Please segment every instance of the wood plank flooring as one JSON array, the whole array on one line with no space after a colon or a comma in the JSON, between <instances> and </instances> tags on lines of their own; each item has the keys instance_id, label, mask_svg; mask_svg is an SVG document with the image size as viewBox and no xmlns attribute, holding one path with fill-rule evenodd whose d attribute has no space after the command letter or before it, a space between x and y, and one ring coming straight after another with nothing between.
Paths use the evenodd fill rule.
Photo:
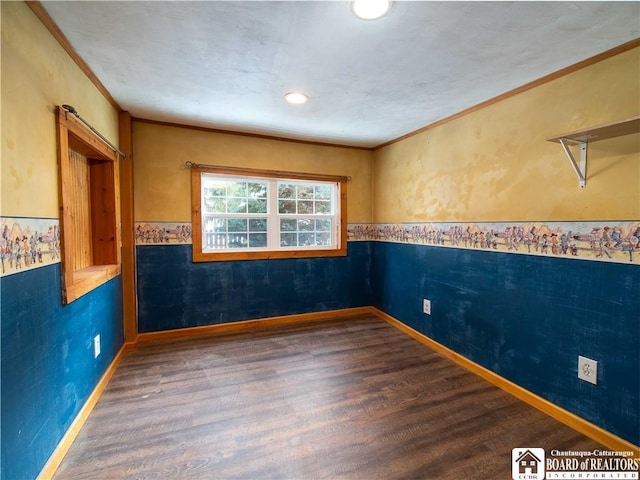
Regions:
<instances>
[{"instance_id":1,"label":"wood plank flooring","mask_svg":"<svg viewBox=\"0 0 640 480\"><path fill-rule=\"evenodd\" d=\"M532 447L565 450L584 450L603 447L461 368L380 319L368 317L193 339L144 346L126 356L53 478L58 479L398 479L511 479L511 448Z\"/></svg>"}]
</instances>

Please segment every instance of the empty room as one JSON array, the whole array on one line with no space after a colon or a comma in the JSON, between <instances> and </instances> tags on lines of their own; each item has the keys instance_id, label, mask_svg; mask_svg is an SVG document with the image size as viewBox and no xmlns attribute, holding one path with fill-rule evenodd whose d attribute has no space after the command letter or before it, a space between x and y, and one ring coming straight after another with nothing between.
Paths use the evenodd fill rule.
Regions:
<instances>
[{"instance_id":1,"label":"empty room","mask_svg":"<svg viewBox=\"0 0 640 480\"><path fill-rule=\"evenodd\" d=\"M135 2L3 1L1 7L1 387L1 480L66 479L484 479L639 478L640 436L640 2L441 2L364 0L360 1L139 1Z\"/></svg>"}]
</instances>

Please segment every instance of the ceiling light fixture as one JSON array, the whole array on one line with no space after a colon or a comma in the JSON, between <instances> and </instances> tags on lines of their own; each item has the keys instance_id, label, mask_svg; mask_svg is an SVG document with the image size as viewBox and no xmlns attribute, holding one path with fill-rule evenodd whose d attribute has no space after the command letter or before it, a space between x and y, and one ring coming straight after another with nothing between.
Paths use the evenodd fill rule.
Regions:
<instances>
[{"instance_id":1,"label":"ceiling light fixture","mask_svg":"<svg viewBox=\"0 0 640 480\"><path fill-rule=\"evenodd\" d=\"M351 7L352 11L358 18L366 20L372 20L380 18L386 14L391 8L391 0L353 0L351 3Z\"/></svg>"},{"instance_id":2,"label":"ceiling light fixture","mask_svg":"<svg viewBox=\"0 0 640 480\"><path fill-rule=\"evenodd\" d=\"M284 96L287 102L294 104L302 104L307 102L308 98L309 97L305 94L300 92L289 92Z\"/></svg>"}]
</instances>

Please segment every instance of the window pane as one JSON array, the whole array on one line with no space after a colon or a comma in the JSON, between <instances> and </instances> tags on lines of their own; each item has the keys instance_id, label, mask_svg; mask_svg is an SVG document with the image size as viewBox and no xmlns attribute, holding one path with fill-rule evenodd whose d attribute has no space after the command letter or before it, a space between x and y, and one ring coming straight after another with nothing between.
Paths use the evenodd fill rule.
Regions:
<instances>
[{"instance_id":1,"label":"window pane","mask_svg":"<svg viewBox=\"0 0 640 480\"><path fill-rule=\"evenodd\" d=\"M279 198L284 199L295 198L295 187L294 185L286 184L280 184L279 182L278 189L278 196Z\"/></svg>"},{"instance_id":2,"label":"window pane","mask_svg":"<svg viewBox=\"0 0 640 480\"><path fill-rule=\"evenodd\" d=\"M203 247L207 249L215 249L226 248L227 242L227 234L211 233L207 233L205 232L203 236Z\"/></svg>"},{"instance_id":3,"label":"window pane","mask_svg":"<svg viewBox=\"0 0 640 480\"><path fill-rule=\"evenodd\" d=\"M215 224L214 231L218 233L227 231L227 224L226 219L216 219Z\"/></svg>"},{"instance_id":4,"label":"window pane","mask_svg":"<svg viewBox=\"0 0 640 480\"><path fill-rule=\"evenodd\" d=\"M315 221L316 223L316 231L322 231L322 232L331 230L331 220L329 219L320 219Z\"/></svg>"},{"instance_id":5,"label":"window pane","mask_svg":"<svg viewBox=\"0 0 640 480\"><path fill-rule=\"evenodd\" d=\"M228 232L247 232L247 226L248 220L245 218L229 218L227 224L228 222Z\"/></svg>"},{"instance_id":6,"label":"window pane","mask_svg":"<svg viewBox=\"0 0 640 480\"><path fill-rule=\"evenodd\" d=\"M314 197L314 189L313 185L298 185L297 188L297 198L302 199L313 199Z\"/></svg>"},{"instance_id":7,"label":"window pane","mask_svg":"<svg viewBox=\"0 0 640 480\"><path fill-rule=\"evenodd\" d=\"M296 231L297 229L297 220L295 219L281 219L280 222L280 227L281 231Z\"/></svg>"},{"instance_id":8,"label":"window pane","mask_svg":"<svg viewBox=\"0 0 640 480\"><path fill-rule=\"evenodd\" d=\"M249 197L254 198L267 199L267 187L266 183L249 183L248 186L249 193Z\"/></svg>"},{"instance_id":9,"label":"window pane","mask_svg":"<svg viewBox=\"0 0 640 480\"><path fill-rule=\"evenodd\" d=\"M258 219L250 219L249 222L249 232L266 232L267 230L267 219L263 219L262 218Z\"/></svg>"},{"instance_id":10,"label":"window pane","mask_svg":"<svg viewBox=\"0 0 640 480\"><path fill-rule=\"evenodd\" d=\"M204 189L204 193L205 197L209 196L216 197L222 197L226 196L226 192L224 182L215 182L214 185Z\"/></svg>"},{"instance_id":11,"label":"window pane","mask_svg":"<svg viewBox=\"0 0 640 480\"><path fill-rule=\"evenodd\" d=\"M267 233L249 233L249 248L263 248L267 246Z\"/></svg>"},{"instance_id":12,"label":"window pane","mask_svg":"<svg viewBox=\"0 0 640 480\"><path fill-rule=\"evenodd\" d=\"M227 186L227 196L232 197L247 197L247 183L243 182L229 182Z\"/></svg>"},{"instance_id":13,"label":"window pane","mask_svg":"<svg viewBox=\"0 0 640 480\"><path fill-rule=\"evenodd\" d=\"M298 209L297 213L300 214L313 214L313 201L298 201L297 204Z\"/></svg>"},{"instance_id":14,"label":"window pane","mask_svg":"<svg viewBox=\"0 0 640 480\"><path fill-rule=\"evenodd\" d=\"M267 214L267 199L249 199L248 204L248 213L262 213Z\"/></svg>"},{"instance_id":15,"label":"window pane","mask_svg":"<svg viewBox=\"0 0 640 480\"><path fill-rule=\"evenodd\" d=\"M292 200L279 200L279 213L282 214L295 214L296 212L296 202Z\"/></svg>"},{"instance_id":16,"label":"window pane","mask_svg":"<svg viewBox=\"0 0 640 480\"><path fill-rule=\"evenodd\" d=\"M226 232L226 220L224 219L212 217L206 217L204 223L204 230L207 232Z\"/></svg>"},{"instance_id":17,"label":"window pane","mask_svg":"<svg viewBox=\"0 0 640 480\"><path fill-rule=\"evenodd\" d=\"M315 244L314 239L314 234L312 233L300 233L299 236L299 245L302 246L311 246Z\"/></svg>"},{"instance_id":18,"label":"window pane","mask_svg":"<svg viewBox=\"0 0 640 480\"><path fill-rule=\"evenodd\" d=\"M284 247L291 246L297 246L297 237L296 233L281 233L280 238L280 245Z\"/></svg>"},{"instance_id":19,"label":"window pane","mask_svg":"<svg viewBox=\"0 0 640 480\"><path fill-rule=\"evenodd\" d=\"M280 223L280 228L281 246L303 246L307 247L320 246L328 246L332 245L332 218L326 218L318 219L310 218L281 218Z\"/></svg>"},{"instance_id":20,"label":"window pane","mask_svg":"<svg viewBox=\"0 0 640 480\"><path fill-rule=\"evenodd\" d=\"M331 245L331 233L329 232L318 232L320 233L316 233L316 245L321 246L327 246Z\"/></svg>"},{"instance_id":21,"label":"window pane","mask_svg":"<svg viewBox=\"0 0 640 480\"><path fill-rule=\"evenodd\" d=\"M228 236L228 248L248 248L247 234L235 234L237 233L231 234L231 232Z\"/></svg>"},{"instance_id":22,"label":"window pane","mask_svg":"<svg viewBox=\"0 0 640 480\"><path fill-rule=\"evenodd\" d=\"M313 231L314 229L314 223L315 223L313 219L299 219L298 222L298 229L301 231Z\"/></svg>"},{"instance_id":23,"label":"window pane","mask_svg":"<svg viewBox=\"0 0 640 480\"><path fill-rule=\"evenodd\" d=\"M228 213L247 213L247 203L246 199L242 198L229 198L227 201L227 209Z\"/></svg>"},{"instance_id":24,"label":"window pane","mask_svg":"<svg viewBox=\"0 0 640 480\"><path fill-rule=\"evenodd\" d=\"M315 199L324 199L328 200L332 198L331 197L332 187L329 185L316 185L315 188Z\"/></svg>"},{"instance_id":25,"label":"window pane","mask_svg":"<svg viewBox=\"0 0 640 480\"><path fill-rule=\"evenodd\" d=\"M331 202L323 201L318 201L314 202L315 208L315 212L313 213L320 214L332 214L331 207Z\"/></svg>"},{"instance_id":26,"label":"window pane","mask_svg":"<svg viewBox=\"0 0 640 480\"><path fill-rule=\"evenodd\" d=\"M205 201L206 209L206 213L226 213L226 204L224 199L218 198L210 198Z\"/></svg>"}]
</instances>

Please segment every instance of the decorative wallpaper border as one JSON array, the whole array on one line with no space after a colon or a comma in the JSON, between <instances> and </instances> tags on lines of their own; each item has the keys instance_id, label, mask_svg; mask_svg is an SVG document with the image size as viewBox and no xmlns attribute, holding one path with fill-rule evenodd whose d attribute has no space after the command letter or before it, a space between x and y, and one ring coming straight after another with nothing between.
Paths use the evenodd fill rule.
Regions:
<instances>
[{"instance_id":1,"label":"decorative wallpaper border","mask_svg":"<svg viewBox=\"0 0 640 480\"><path fill-rule=\"evenodd\" d=\"M560 257L576 259L635 264L640 266L640 221L557 222L532 222L430 223L375 224L348 224L348 241L380 241L415 244L519 254Z\"/></svg>"},{"instance_id":2,"label":"decorative wallpaper border","mask_svg":"<svg viewBox=\"0 0 640 480\"><path fill-rule=\"evenodd\" d=\"M136 245L165 245L192 244L192 226L190 222L154 222L150 223L146 222L137 222L135 225L135 241Z\"/></svg>"},{"instance_id":3,"label":"decorative wallpaper border","mask_svg":"<svg viewBox=\"0 0 640 480\"><path fill-rule=\"evenodd\" d=\"M628 221L558 222L487 222L467 223L445 222L365 224L348 224L347 241L380 241L426 245L449 248L461 248L519 254L559 257L640 265L640 220ZM191 244L192 234L191 223L159 222L138 222L136 226L136 244L141 246L148 245L164 245Z\"/></svg>"},{"instance_id":4,"label":"decorative wallpaper border","mask_svg":"<svg viewBox=\"0 0 640 480\"><path fill-rule=\"evenodd\" d=\"M0 277L60 262L60 240L59 219L34 218L0 217Z\"/></svg>"},{"instance_id":5,"label":"decorative wallpaper border","mask_svg":"<svg viewBox=\"0 0 640 480\"><path fill-rule=\"evenodd\" d=\"M631 221L567 222L524 222L444 223L349 224L347 233L348 241L380 241L426 245L448 248L462 248L474 250L497 251L506 253L536 255L640 265L640 220ZM0 277L60 262L60 232L58 219L15 217L0 217ZM134 226L137 246L192 244L192 230L190 222L139 222Z\"/></svg>"}]
</instances>

